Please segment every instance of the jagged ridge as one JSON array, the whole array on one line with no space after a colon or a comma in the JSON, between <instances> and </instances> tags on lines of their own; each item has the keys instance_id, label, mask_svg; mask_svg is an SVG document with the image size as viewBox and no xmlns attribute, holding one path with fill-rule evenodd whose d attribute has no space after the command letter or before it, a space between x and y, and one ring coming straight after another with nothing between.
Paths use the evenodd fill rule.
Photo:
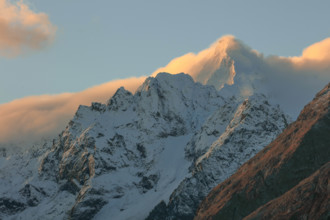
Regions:
<instances>
[{"instance_id":1,"label":"jagged ridge","mask_svg":"<svg viewBox=\"0 0 330 220\"><path fill-rule=\"evenodd\" d=\"M104 219L110 216L115 219L144 219L156 204L160 203L168 207L174 204L179 204L168 216L172 218L179 216L192 216L197 205L214 185L226 178L238 168L241 163L250 158L274 138L285 127L288 120L278 106L271 105L265 96L258 94L244 101L239 98L223 98L220 92L211 86L204 86L193 81L191 77L185 74L172 75L163 72L154 78L150 76L134 95L121 87L107 104L94 103L90 106L80 106L75 116L58 138L45 147L47 152L40 151L35 158L34 168L23 170L31 173L30 177L21 178L10 192L24 190L29 183L31 190L47 192L33 197L38 200L29 207L28 202L14 203L21 201L18 197L10 196L8 201L15 205L11 213L2 212L4 216L18 217L29 216L35 219L47 217L78 219ZM192 187L199 187L205 179L205 187L191 196L193 204L190 209L186 209L190 204L182 200L191 193ZM29 160L25 155L20 164ZM40 164L39 173L36 167Z\"/></svg>"},{"instance_id":2,"label":"jagged ridge","mask_svg":"<svg viewBox=\"0 0 330 220\"><path fill-rule=\"evenodd\" d=\"M300 114L296 122L290 125L279 137L263 150L245 164L232 176L224 182L215 187L200 206L195 219L241 219L249 214L265 203L277 197L282 195L296 185L302 180L309 176L323 165L329 161L330 156L329 152L330 132L330 83L324 89L317 94L313 101L306 105Z\"/></svg>"}]
</instances>

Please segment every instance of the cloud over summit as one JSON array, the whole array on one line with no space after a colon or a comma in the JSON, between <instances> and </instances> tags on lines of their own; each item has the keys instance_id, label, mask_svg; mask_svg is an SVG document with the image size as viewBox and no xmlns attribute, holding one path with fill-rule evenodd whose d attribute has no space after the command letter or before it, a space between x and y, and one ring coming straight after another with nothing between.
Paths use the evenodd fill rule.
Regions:
<instances>
[{"instance_id":1,"label":"cloud over summit","mask_svg":"<svg viewBox=\"0 0 330 220\"><path fill-rule=\"evenodd\" d=\"M173 74L183 72L190 74L195 80L204 84L210 84L221 90L223 94L231 95L238 92L243 96L248 96L252 94L256 91L266 93L276 102L280 103L283 109L294 117L298 114L302 107L309 101L319 89L323 88L326 83L330 81L330 37L324 40L316 43L304 49L301 56L297 57L286 57L274 56L264 57L262 53L257 52L232 36L224 36L218 40L208 48L196 54L190 53L184 55L176 58L171 61L164 67L158 69L154 74L160 71L164 72L168 72Z\"/></svg>"},{"instance_id":2,"label":"cloud over summit","mask_svg":"<svg viewBox=\"0 0 330 220\"><path fill-rule=\"evenodd\" d=\"M285 57L275 56L265 57L260 53L250 48L232 36L225 36L217 41L208 48L196 54L191 53L175 58L164 67L160 68L151 75L161 72L168 72L174 74L182 72L190 74L195 80L204 84L210 84L221 90L223 95L237 93L243 96L251 96L255 91L267 93L275 103L279 103L284 110L295 117L306 103L310 101L313 97L330 79L330 42L329 38L314 44L306 48L299 57ZM144 82L144 77L112 81L77 93L62 94L50 96L48 95L23 98L0 106L0 144L5 143L25 141L36 141L44 137L52 137L62 131L80 104L87 105L94 101L104 102L109 99L121 85L133 92Z\"/></svg>"},{"instance_id":3,"label":"cloud over summit","mask_svg":"<svg viewBox=\"0 0 330 220\"><path fill-rule=\"evenodd\" d=\"M235 70L233 61L227 56L228 50L239 47L240 45L234 36L228 35L219 39L208 48L202 51L197 54L191 53L186 54L180 57L175 58L171 61L164 67L158 69L151 75L155 75L159 72L166 72L174 74L182 72L190 74L195 80L204 84L212 84L212 81L218 81L213 85L218 88L222 88L225 83L230 85L233 84L233 78L235 75ZM218 79L213 79L216 75Z\"/></svg>"},{"instance_id":4,"label":"cloud over summit","mask_svg":"<svg viewBox=\"0 0 330 220\"><path fill-rule=\"evenodd\" d=\"M48 16L44 13L36 13L31 10L28 6L21 1L14 3L8 0L0 0L0 55L10 57L18 55L27 50L38 50L46 46L52 42L54 38L56 30L56 27L49 21Z\"/></svg>"}]
</instances>

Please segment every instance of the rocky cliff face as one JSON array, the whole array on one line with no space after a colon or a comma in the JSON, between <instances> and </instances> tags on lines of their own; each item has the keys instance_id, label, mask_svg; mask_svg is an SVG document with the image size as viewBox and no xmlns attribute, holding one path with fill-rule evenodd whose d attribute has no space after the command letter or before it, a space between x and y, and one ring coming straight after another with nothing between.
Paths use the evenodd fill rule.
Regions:
<instances>
[{"instance_id":1,"label":"rocky cliff face","mask_svg":"<svg viewBox=\"0 0 330 220\"><path fill-rule=\"evenodd\" d=\"M1 193L0 210L2 218L22 218L28 216L34 219L106 219L110 216L114 219L145 219L151 211L149 218L160 219L165 216L169 219L192 218L199 203L214 186L228 177L243 163L253 156L276 137L287 125L287 117L278 106L269 103L266 96L257 94L243 100L239 97L223 98L220 92L211 86L205 86L194 82L190 76L184 74L172 75L160 72L155 78L149 77L133 95L121 87L106 104L94 103L90 106L80 106L75 116L58 138L43 147L37 148L32 158L30 151L14 164L9 155L2 156L1 175L7 181L0 184L15 183L9 194ZM19 178L8 178L4 169L12 165L24 175ZM25 163L32 163L32 166L24 166Z\"/></svg>"},{"instance_id":2,"label":"rocky cliff face","mask_svg":"<svg viewBox=\"0 0 330 220\"><path fill-rule=\"evenodd\" d=\"M329 152L330 135L330 84L328 84L301 112L296 122L293 123L269 145L241 167L235 174L212 190L200 206L195 219L240 219L251 214L248 218L257 218L266 219L269 213L273 213L270 207L277 208L282 207L279 217L283 210L283 204L287 205L287 209L294 206L296 210L290 210L292 216L307 216L321 217L315 210L303 210L298 207L302 202L293 205L296 201L291 201L284 200L290 195L293 199L299 197L301 200L311 193L305 188L314 182L317 186L324 187L327 185L328 177L322 177L318 178L317 174L314 175L299 184L299 182L313 174L316 170L321 169L316 173L327 173L327 166L320 168L329 161L330 156ZM318 189L312 188L310 190L316 190L313 194L314 202L327 200L318 192L323 190L328 192L328 189ZM319 209L324 211L321 219L325 219L329 212L328 208L323 208L324 203ZM306 207L315 208L310 201L306 200ZM274 200L266 205L263 204L279 196L279 200ZM260 209L253 213L251 213L262 205Z\"/></svg>"}]
</instances>

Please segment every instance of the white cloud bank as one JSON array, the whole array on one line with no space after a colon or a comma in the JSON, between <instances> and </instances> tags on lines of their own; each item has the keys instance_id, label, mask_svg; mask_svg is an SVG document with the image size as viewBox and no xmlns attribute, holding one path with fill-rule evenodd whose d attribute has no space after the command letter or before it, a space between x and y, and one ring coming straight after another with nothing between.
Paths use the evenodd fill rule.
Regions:
<instances>
[{"instance_id":1,"label":"white cloud bank","mask_svg":"<svg viewBox=\"0 0 330 220\"><path fill-rule=\"evenodd\" d=\"M213 84L225 94L234 91L239 91L244 96L249 96L257 89L266 90L273 100L279 102L285 110L295 117L305 104L326 84L330 81L330 38L314 44L305 49L300 57L280 57L276 56L266 57L243 44L232 36L225 36L205 50L197 54L190 53L174 59L166 66L155 71L153 75L161 71L168 72L173 74L181 72L189 73L195 80L205 84ZM0 145L12 142L17 143L23 141L36 141L44 137L53 137L63 130L80 104L87 105L94 101L103 102L109 99L121 85L133 93L145 79L144 77L112 81L77 93L63 94L50 96L46 95L23 98L0 106Z\"/></svg>"},{"instance_id":2,"label":"white cloud bank","mask_svg":"<svg viewBox=\"0 0 330 220\"><path fill-rule=\"evenodd\" d=\"M48 16L44 13L36 13L31 10L28 6L21 1L14 3L8 0L0 0L0 55L3 56L10 57L18 55L28 50L38 50L46 46L52 42L54 38L56 30L56 27L49 21Z\"/></svg>"}]
</instances>

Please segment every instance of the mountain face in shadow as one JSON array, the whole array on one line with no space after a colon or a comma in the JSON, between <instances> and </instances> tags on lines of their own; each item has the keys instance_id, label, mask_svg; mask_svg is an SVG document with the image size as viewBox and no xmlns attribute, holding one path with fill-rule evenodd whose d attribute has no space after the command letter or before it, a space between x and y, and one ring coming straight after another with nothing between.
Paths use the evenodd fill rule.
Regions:
<instances>
[{"instance_id":1,"label":"mountain face in shadow","mask_svg":"<svg viewBox=\"0 0 330 220\"><path fill-rule=\"evenodd\" d=\"M255 156L247 162L233 175L228 179L214 188L211 192L201 204L197 213L194 219L244 219L267 219L270 215L274 218L282 218L285 212L285 218L292 218L305 216L304 219L326 219L329 214L329 165L324 165L329 161L330 155L329 147L330 139L330 83L324 89L320 91L310 103L306 105L295 122L290 125L270 144Z\"/></svg>"}]
</instances>

